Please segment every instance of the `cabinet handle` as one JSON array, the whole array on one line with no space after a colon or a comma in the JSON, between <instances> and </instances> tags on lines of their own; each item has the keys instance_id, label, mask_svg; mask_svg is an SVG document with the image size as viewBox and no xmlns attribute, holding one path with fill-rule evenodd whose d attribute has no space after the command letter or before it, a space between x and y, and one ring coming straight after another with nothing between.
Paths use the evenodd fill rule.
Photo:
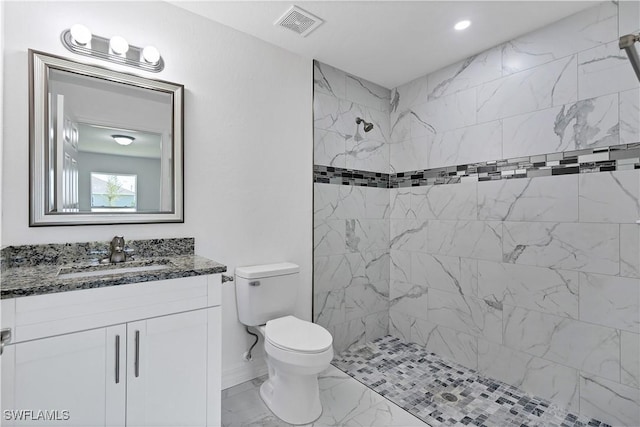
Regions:
<instances>
[{"instance_id":1,"label":"cabinet handle","mask_svg":"<svg viewBox=\"0 0 640 427\"><path fill-rule=\"evenodd\" d=\"M120 335L116 335L115 344L115 350L116 354L115 361L115 383L118 384L120 380L120 373L119 375L120 367Z\"/></svg>"},{"instance_id":2,"label":"cabinet handle","mask_svg":"<svg viewBox=\"0 0 640 427\"><path fill-rule=\"evenodd\" d=\"M4 348L5 345L11 341L11 329L9 328L5 328L0 331L0 355L2 355Z\"/></svg>"},{"instance_id":3,"label":"cabinet handle","mask_svg":"<svg viewBox=\"0 0 640 427\"><path fill-rule=\"evenodd\" d=\"M136 329L135 334L135 377L139 377L140 350L140 331Z\"/></svg>"}]
</instances>

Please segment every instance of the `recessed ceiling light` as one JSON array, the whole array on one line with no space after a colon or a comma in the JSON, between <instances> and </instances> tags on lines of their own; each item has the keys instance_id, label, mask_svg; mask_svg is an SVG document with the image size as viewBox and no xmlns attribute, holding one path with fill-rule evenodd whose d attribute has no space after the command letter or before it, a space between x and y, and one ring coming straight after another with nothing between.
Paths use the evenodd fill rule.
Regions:
<instances>
[{"instance_id":1,"label":"recessed ceiling light","mask_svg":"<svg viewBox=\"0 0 640 427\"><path fill-rule=\"evenodd\" d=\"M454 29L459 31L462 30L463 30L469 27L471 23L471 21L467 20L462 20L455 24Z\"/></svg>"}]
</instances>

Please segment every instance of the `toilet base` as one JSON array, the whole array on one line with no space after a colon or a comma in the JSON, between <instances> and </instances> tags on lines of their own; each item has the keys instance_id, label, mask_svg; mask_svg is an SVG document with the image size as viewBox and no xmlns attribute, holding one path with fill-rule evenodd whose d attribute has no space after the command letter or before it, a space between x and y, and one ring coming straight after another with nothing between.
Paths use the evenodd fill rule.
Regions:
<instances>
[{"instance_id":1,"label":"toilet base","mask_svg":"<svg viewBox=\"0 0 640 427\"><path fill-rule=\"evenodd\" d=\"M296 425L313 423L322 415L322 408L319 396L319 388L317 379L317 375L300 376L300 375L273 374L273 369L269 366L269 379L264 382L260 388L260 396L268 408L279 418L287 423Z\"/></svg>"}]
</instances>

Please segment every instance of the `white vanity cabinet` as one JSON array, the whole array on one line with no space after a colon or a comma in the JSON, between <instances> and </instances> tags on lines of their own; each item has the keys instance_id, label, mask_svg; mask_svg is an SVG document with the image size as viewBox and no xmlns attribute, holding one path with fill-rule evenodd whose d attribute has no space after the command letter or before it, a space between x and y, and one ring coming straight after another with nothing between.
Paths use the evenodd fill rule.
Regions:
<instances>
[{"instance_id":1,"label":"white vanity cabinet","mask_svg":"<svg viewBox=\"0 0 640 427\"><path fill-rule=\"evenodd\" d=\"M2 379L3 385L2 400L3 418L2 425L47 425L58 424L68 426L104 426L108 416L107 399L115 404L114 392L118 393L117 387L111 387L108 383L112 376L107 376L108 356L113 347L107 343L107 327L20 343L6 347L2 357ZM15 417L20 419L19 411L38 410L60 411L53 417L64 418L63 410L69 411L70 420L64 421L25 420L21 422L14 422L7 418L7 410L17 411ZM11 377L13 388L3 386ZM32 417L23 412L22 418L37 418L36 413ZM120 394L124 399L125 393L123 388Z\"/></svg>"},{"instance_id":2,"label":"white vanity cabinet","mask_svg":"<svg viewBox=\"0 0 640 427\"><path fill-rule=\"evenodd\" d=\"M128 426L207 426L207 342L208 310L199 310L189 312L135 322L127 324L127 403L126 418Z\"/></svg>"},{"instance_id":3,"label":"white vanity cabinet","mask_svg":"<svg viewBox=\"0 0 640 427\"><path fill-rule=\"evenodd\" d=\"M2 426L50 425L63 426L127 426L132 427L155 426L220 426L221 323L220 292L221 276L217 274L94 289L2 300L3 327L12 327L12 343L5 348L0 360L2 367ZM44 416L57 416L58 420L48 422L41 420L13 420L12 411L29 411L33 413L27 418L35 418L38 411L50 411Z\"/></svg>"}]
</instances>

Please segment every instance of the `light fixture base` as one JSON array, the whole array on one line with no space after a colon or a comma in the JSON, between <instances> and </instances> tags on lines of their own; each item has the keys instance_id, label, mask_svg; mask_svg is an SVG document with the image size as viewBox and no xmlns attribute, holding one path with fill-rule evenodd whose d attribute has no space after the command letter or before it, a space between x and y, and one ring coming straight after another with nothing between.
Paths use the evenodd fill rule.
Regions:
<instances>
[{"instance_id":1,"label":"light fixture base","mask_svg":"<svg viewBox=\"0 0 640 427\"><path fill-rule=\"evenodd\" d=\"M142 54L143 48L131 45L124 55L119 55L111 53L109 44L110 40L101 36L93 35L89 43L84 46L74 43L70 30L68 29L61 33L61 42L71 52L81 55L97 58L111 62L132 67L146 71L157 73L164 69L164 62L161 55L157 63L150 63L144 60Z\"/></svg>"}]
</instances>

